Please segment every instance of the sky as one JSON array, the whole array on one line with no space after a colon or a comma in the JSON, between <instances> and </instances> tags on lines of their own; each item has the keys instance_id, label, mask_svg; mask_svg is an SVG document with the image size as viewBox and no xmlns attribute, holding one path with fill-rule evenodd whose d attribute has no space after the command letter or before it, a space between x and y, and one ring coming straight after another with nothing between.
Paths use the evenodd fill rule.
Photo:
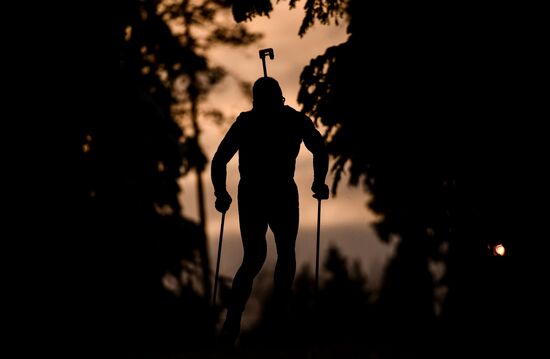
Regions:
<instances>
[{"instance_id":1,"label":"sky","mask_svg":"<svg viewBox=\"0 0 550 359\"><path fill-rule=\"evenodd\" d=\"M312 58L323 53L327 47L339 44L347 39L345 24L326 26L317 24L301 38L297 34L304 12L300 7L289 11L287 2L276 4L270 18L258 17L248 23L250 30L263 33L263 39L246 48L234 48L222 46L211 50L213 63L225 67L230 74L211 94L208 105L218 108L228 117L228 121L220 126L208 120L201 121L202 145L207 157L211 159L225 133L238 114L251 108L251 102L240 93L234 77L251 83L263 75L262 64L258 54L259 49L272 47L275 54L274 60L266 59L268 75L277 79L281 85L287 105L299 110L301 108L296 101L299 85L299 75ZM337 196L322 202L321 233L321 264L328 245L336 245L350 262L358 260L366 274L369 288L376 289L381 281L384 266L393 253L394 245L387 245L380 241L371 225L377 216L367 209L368 194L360 187L349 187L345 177L339 185ZM300 226L296 248L298 269L305 264L315 265L315 257L317 210L317 201L311 197L311 183L313 178L312 155L302 146L296 165L295 179L300 193ZM240 239L236 198L238 179L238 155L228 165L227 188L234 201L226 216L220 272L222 276L233 277L242 259L242 247ZM210 179L210 165L203 176L206 192L207 232L210 258L213 268L216 262L221 216L214 208L213 188ZM189 175L179 180L182 190L180 198L185 216L198 219L195 175ZM255 284L255 288L266 284L256 284L270 278L275 262L275 249L272 233L268 231L268 258ZM332 177L329 171L326 182L331 187Z\"/></svg>"}]
</instances>

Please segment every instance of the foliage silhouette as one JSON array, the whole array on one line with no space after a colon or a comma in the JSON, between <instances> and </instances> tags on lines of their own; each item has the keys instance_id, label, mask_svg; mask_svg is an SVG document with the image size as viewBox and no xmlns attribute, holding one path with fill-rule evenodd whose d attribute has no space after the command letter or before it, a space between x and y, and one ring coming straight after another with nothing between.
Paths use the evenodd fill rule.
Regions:
<instances>
[{"instance_id":1,"label":"foliage silhouette","mask_svg":"<svg viewBox=\"0 0 550 359\"><path fill-rule=\"evenodd\" d=\"M204 343L213 330L204 319L209 317L209 308L195 282L181 283L176 286L181 292L178 297L163 286L163 276L170 272L174 279L184 274L195 278L200 276L199 259L197 250L200 232L196 225L180 216L181 209L176 197L179 190L175 180L180 176L181 156L176 135L181 135L179 128L171 125L150 97L129 81L127 77L122 76L110 83L112 113L107 116L96 118L96 122L88 123L83 135L80 194L80 227L87 230L83 235L94 248L95 260L101 263L104 283L97 282L94 287L101 290L100 301L112 317L103 319L110 325L103 332L111 335L114 342L143 350L155 348L166 340L165 348L176 347L180 338L191 343Z\"/></svg>"},{"instance_id":2,"label":"foliage silhouette","mask_svg":"<svg viewBox=\"0 0 550 359\"><path fill-rule=\"evenodd\" d=\"M122 56L120 60L123 66L131 71L143 84L154 99L163 109L184 131L178 138L184 159L181 169L183 173L194 171L197 177L198 204L200 225L204 233L206 220L202 176L207 160L200 146L200 131L199 118L208 115L220 116L220 112L214 109L203 109L200 105L211 89L225 77L226 73L225 69L211 64L205 54L211 47L221 44L240 46L250 44L260 36L249 32L241 25L236 26L225 17L219 15L229 11L229 6L226 1L213 0L173 2L151 1L142 2L132 1L118 25L117 33ZM199 244L203 276L203 289L206 295L210 295L210 262L206 245L206 232Z\"/></svg>"},{"instance_id":3,"label":"foliage silhouette","mask_svg":"<svg viewBox=\"0 0 550 359\"><path fill-rule=\"evenodd\" d=\"M392 233L400 236L400 242L396 257L389 266L380 300L381 312L390 313L391 320L383 321L394 337L388 345L400 348L396 343L423 345L414 326L420 323L427 328L424 348L416 348L417 356L430 345L438 350L434 333L433 290L428 269L429 261L443 259L446 264L444 283L448 290L443 316L449 341L479 343L482 351L496 355L501 351L479 338L497 340L496 332L510 327L510 323L489 313L488 307L512 307L513 299L505 286L492 285L496 268L509 272L510 258L493 258L490 248L499 243L512 250L514 235L501 229L507 214L505 193L515 185L506 174L508 160L517 156L507 146L512 133L503 123L496 129L486 116L520 116L521 96L514 87L520 85L513 71L508 78L500 74L513 66L514 57L507 55L511 45L520 50L520 44L508 41L514 29L496 20L486 23L488 8L479 7L476 15L468 16L467 9L435 17L417 5L393 9L375 7L354 0L350 4L349 40L313 60L302 74L299 98L305 110L330 129L329 151L336 158L334 191L345 168L349 165L352 184L363 183L372 196L369 207L383 216L377 227L380 238L387 240ZM458 323L468 325L471 329L467 335L456 330ZM368 53L367 67L359 54L363 47ZM468 30L460 25L465 17L471 20ZM353 84L363 84L364 91L352 91ZM491 27L499 27L498 37L492 36ZM474 293L479 294L474 301L467 299Z\"/></svg>"},{"instance_id":4,"label":"foliage silhouette","mask_svg":"<svg viewBox=\"0 0 550 359\"><path fill-rule=\"evenodd\" d=\"M108 29L106 40L92 58L97 61L75 81L74 89L85 89L84 93L90 96L78 99L77 137L73 149L76 158L71 185L76 189L71 210L72 225L87 249L69 261L78 270L78 284L74 290L81 295L83 308L89 308L80 321L87 331L95 327L101 331L93 338L96 344L109 343L133 353L186 350L209 346L214 338L214 326L218 313L209 307L209 264L205 255L205 239L202 227L183 217L178 197L180 190L177 180L192 169L204 167L207 160L199 146L198 132L180 121L181 116L189 116L192 101L198 116L198 103L225 74L222 69L211 66L204 52L207 47L216 44L240 45L249 43L257 38L243 27L219 22L218 13L230 10L224 1L172 2L127 0L114 4L108 15L95 19L91 28L104 35L99 29ZM190 27L208 27L206 38L192 38ZM180 29L187 30L183 34L174 32L171 23L184 17L187 22ZM100 90L87 89L88 84L99 84ZM182 87L180 82L190 78L187 88ZM95 69L101 69L94 79Z\"/></svg>"},{"instance_id":5,"label":"foliage silhouette","mask_svg":"<svg viewBox=\"0 0 550 359\"><path fill-rule=\"evenodd\" d=\"M344 16L348 0L308 0L304 6L305 14L299 30L299 35L302 36L313 26L316 20L325 25L330 24L333 20L337 25ZM240 22L253 19L256 16L269 16L269 13L273 10L273 6L271 0L234 0L232 7L235 21ZM300 0L289 0L289 8L294 9Z\"/></svg>"}]
</instances>

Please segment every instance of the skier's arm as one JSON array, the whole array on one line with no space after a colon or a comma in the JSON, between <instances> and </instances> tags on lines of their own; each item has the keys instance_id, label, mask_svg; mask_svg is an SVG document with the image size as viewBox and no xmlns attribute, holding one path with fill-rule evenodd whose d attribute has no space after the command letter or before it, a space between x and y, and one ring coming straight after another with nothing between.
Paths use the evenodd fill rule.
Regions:
<instances>
[{"instance_id":1,"label":"skier's arm","mask_svg":"<svg viewBox=\"0 0 550 359\"><path fill-rule=\"evenodd\" d=\"M325 183L325 179L328 171L328 153L321 135L308 117L304 116L303 123L303 140L306 147L313 155L313 162L314 178L312 187L312 191L315 193L314 197L321 199L328 199L328 187Z\"/></svg>"},{"instance_id":2,"label":"skier's arm","mask_svg":"<svg viewBox=\"0 0 550 359\"><path fill-rule=\"evenodd\" d=\"M239 147L238 122L237 120L231 127L221 142L212 160L211 175L211 179L214 187L215 195L217 199L216 204L216 209L221 212L225 212L229 207L231 203L231 198L226 189L226 182L227 172L226 165L236 153Z\"/></svg>"}]
</instances>

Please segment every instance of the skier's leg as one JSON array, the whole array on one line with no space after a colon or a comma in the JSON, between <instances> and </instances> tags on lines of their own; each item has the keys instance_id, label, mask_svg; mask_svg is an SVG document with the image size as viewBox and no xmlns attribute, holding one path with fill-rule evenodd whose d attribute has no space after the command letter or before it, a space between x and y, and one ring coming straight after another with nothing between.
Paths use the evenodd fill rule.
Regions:
<instances>
[{"instance_id":1,"label":"skier's leg","mask_svg":"<svg viewBox=\"0 0 550 359\"><path fill-rule=\"evenodd\" d=\"M240 229L243 246L243 261L234 278L233 282L228 310L221 337L225 337L226 344L232 344L237 339L240 329L240 324L242 313L249 298L251 293L254 279L261 269L266 258L267 248L265 235L267 230L267 222L266 215L262 212L261 207L257 203L257 196L239 186L239 193L238 200Z\"/></svg>"}]
</instances>

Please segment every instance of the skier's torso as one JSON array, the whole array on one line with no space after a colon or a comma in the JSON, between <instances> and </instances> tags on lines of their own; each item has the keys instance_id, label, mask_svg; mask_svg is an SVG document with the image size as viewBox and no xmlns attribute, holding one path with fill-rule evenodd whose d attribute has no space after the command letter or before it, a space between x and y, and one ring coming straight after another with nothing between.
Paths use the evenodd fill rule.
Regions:
<instances>
[{"instance_id":1,"label":"skier's torso","mask_svg":"<svg viewBox=\"0 0 550 359\"><path fill-rule=\"evenodd\" d=\"M285 105L280 111L262 112L254 110L241 113L238 119L240 143L239 150L239 169L242 182L252 185L257 184L266 184L293 182L296 158L299 152L303 134L303 121L310 121L307 117Z\"/></svg>"}]
</instances>

